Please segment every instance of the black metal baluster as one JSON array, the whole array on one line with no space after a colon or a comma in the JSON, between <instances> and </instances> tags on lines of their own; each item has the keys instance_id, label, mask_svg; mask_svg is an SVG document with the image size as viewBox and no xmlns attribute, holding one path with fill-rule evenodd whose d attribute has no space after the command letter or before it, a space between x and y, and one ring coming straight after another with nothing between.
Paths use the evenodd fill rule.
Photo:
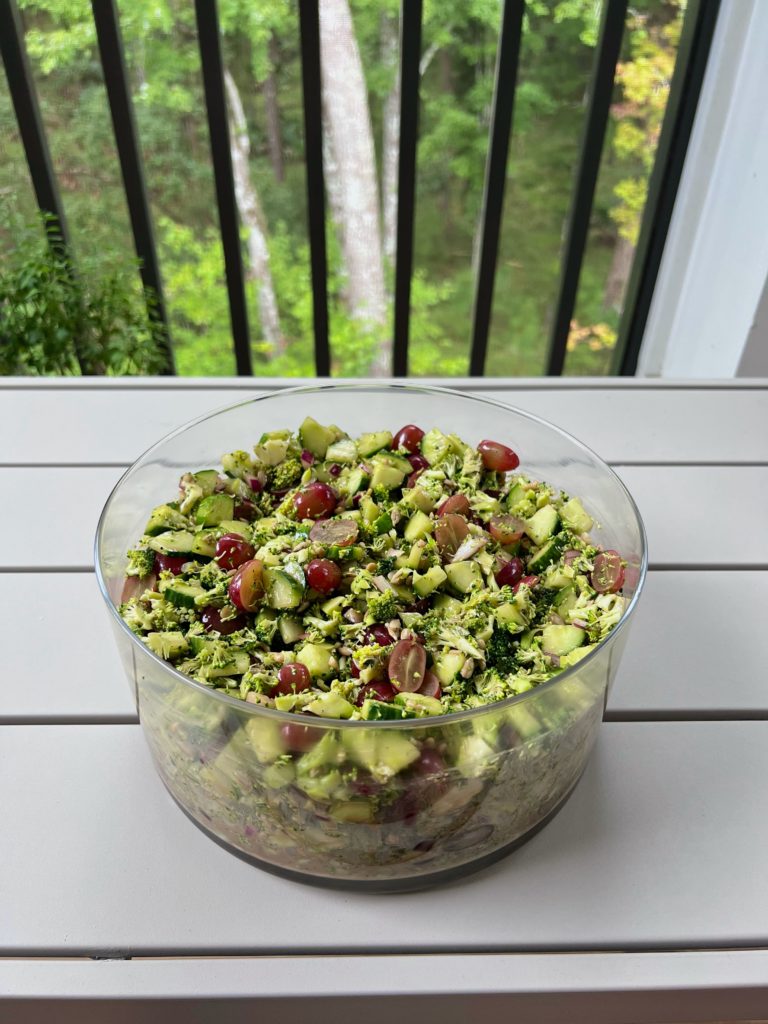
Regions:
<instances>
[{"instance_id":1,"label":"black metal baluster","mask_svg":"<svg viewBox=\"0 0 768 1024\"><path fill-rule=\"evenodd\" d=\"M11 96L37 202L42 213L56 219L55 227L64 243L68 245L68 231L64 212L54 172L38 102L31 70L24 45L24 32L15 0L0 0L0 46Z\"/></svg>"},{"instance_id":2,"label":"black metal baluster","mask_svg":"<svg viewBox=\"0 0 768 1024\"><path fill-rule=\"evenodd\" d=\"M567 343L576 300L606 128L609 115L616 65L619 56L624 29L628 0L605 0L598 43L589 91L588 107L582 140L578 168L563 247L558 300L550 338L546 373L550 375L561 375L564 367Z\"/></svg>"},{"instance_id":3,"label":"black metal baluster","mask_svg":"<svg viewBox=\"0 0 768 1024\"><path fill-rule=\"evenodd\" d=\"M164 301L162 285L134 115L129 93L123 48L115 0L92 0L92 7L104 77L136 251L141 262L140 273L145 291L149 316L161 327L160 333L165 362L162 374L174 375L174 363Z\"/></svg>"},{"instance_id":4,"label":"black metal baluster","mask_svg":"<svg viewBox=\"0 0 768 1024\"><path fill-rule=\"evenodd\" d=\"M418 133L419 92L422 20L422 0L402 0L400 19L400 123L397 210L393 349L393 375L407 377L414 231L416 171L416 156Z\"/></svg>"},{"instance_id":5,"label":"black metal baluster","mask_svg":"<svg viewBox=\"0 0 768 1024\"><path fill-rule=\"evenodd\" d=\"M487 158L472 324L470 375L482 376L484 372L498 253L498 246L503 207L509 143L511 131L524 8L524 0L505 0L498 48L490 132L489 153Z\"/></svg>"},{"instance_id":6,"label":"black metal baluster","mask_svg":"<svg viewBox=\"0 0 768 1024\"><path fill-rule=\"evenodd\" d=\"M301 0L299 4L306 174L308 207L308 226L310 249L316 372L318 376L329 376L331 371L329 340L325 214L325 190L322 145L320 38L318 0Z\"/></svg>"},{"instance_id":7,"label":"black metal baluster","mask_svg":"<svg viewBox=\"0 0 768 1024\"><path fill-rule=\"evenodd\" d=\"M37 202L41 213L48 218L47 233L49 244L66 255L69 247L68 229L51 159L31 71L24 43L24 31L15 0L0 0L0 47L11 96ZM81 373L86 374L92 369L75 339L75 354Z\"/></svg>"},{"instance_id":8,"label":"black metal baluster","mask_svg":"<svg viewBox=\"0 0 768 1024\"><path fill-rule=\"evenodd\" d=\"M217 5L215 0L195 0L195 5L207 115L226 274L234 348L238 375L247 376L252 374L252 364L238 212L231 155L227 104L226 100Z\"/></svg>"},{"instance_id":9,"label":"black metal baluster","mask_svg":"<svg viewBox=\"0 0 768 1024\"><path fill-rule=\"evenodd\" d=\"M682 32L666 110L640 228L639 238L628 285L614 358L613 371L626 376L634 376L682 171L720 7L720 0L690 0L685 12Z\"/></svg>"}]
</instances>

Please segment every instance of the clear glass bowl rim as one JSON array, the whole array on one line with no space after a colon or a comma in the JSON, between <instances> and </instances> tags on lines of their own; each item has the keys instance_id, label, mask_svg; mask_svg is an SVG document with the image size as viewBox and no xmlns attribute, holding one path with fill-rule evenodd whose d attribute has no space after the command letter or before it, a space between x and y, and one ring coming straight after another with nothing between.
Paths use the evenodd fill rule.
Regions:
<instances>
[{"instance_id":1,"label":"clear glass bowl rim","mask_svg":"<svg viewBox=\"0 0 768 1024\"><path fill-rule=\"evenodd\" d=\"M325 719L319 717L310 723L312 728L331 729L367 728L406 729L444 727L520 704L556 687L579 672L615 640L634 610L645 583L648 568L647 537L643 521L634 499L620 478L608 464L590 448L561 428L536 415L496 400L437 386L395 382L338 383L330 382L279 389L213 410L184 424L165 435L142 453L121 476L111 491L100 516L95 535L94 556L95 571L102 597L119 627L141 651L178 682L243 713L283 722L297 722L297 715L245 701L213 689L182 673L156 654L133 633L122 618L108 591L102 570L101 553L102 535L112 502L123 483L148 456L189 429L217 416L243 406L280 398L287 395L313 394L324 391L359 392L392 391L422 393L484 404L530 420L554 432L596 460L602 469L612 476L628 500L638 526L641 547L639 575L636 590L615 627L587 656L546 682L520 694L471 709L423 718L372 722L361 720Z\"/></svg>"}]
</instances>

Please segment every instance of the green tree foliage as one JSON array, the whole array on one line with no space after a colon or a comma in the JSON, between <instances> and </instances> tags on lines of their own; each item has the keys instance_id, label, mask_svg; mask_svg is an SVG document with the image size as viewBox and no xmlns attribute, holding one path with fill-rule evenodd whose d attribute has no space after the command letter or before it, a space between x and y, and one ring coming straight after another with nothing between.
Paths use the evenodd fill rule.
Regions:
<instances>
[{"instance_id":1,"label":"green tree foliage","mask_svg":"<svg viewBox=\"0 0 768 1024\"><path fill-rule=\"evenodd\" d=\"M230 374L235 371L193 6L185 0L120 0L120 17L179 373ZM412 374L450 375L466 373L473 289L473 264L482 193L500 12L500 0L425 0L410 367ZM528 0L511 147L488 364L489 374L540 374L557 288L560 250L585 110L584 101L599 25L600 5L594 0ZM148 369L152 337L139 287L125 288L124 271L133 246L98 57L90 0L20 0L31 59L70 227L81 305L109 308L108 296L121 298L105 319L120 328L90 329L88 344L105 345L100 361L113 372ZM219 0L224 58L241 94L251 141L250 170L264 210L272 275L287 349L276 358L262 337L255 283L249 282L247 295L256 374L311 375L314 371L311 281L307 240L301 76L297 6L292 0ZM618 244L635 242L672 72L682 16L681 0L636 0L628 20L569 355L569 372L605 372L619 314L604 298ZM0 227L0 248L17 253L3 271L4 301L17 303L13 331L34 321L40 340L32 355L3 362L1 372L72 372L73 308L57 294L66 285L41 235L36 246L6 226ZM383 114L397 74L382 45L384 19L397 20L398 0L350 0L363 63L380 174L382 169ZM344 269L337 230L328 216L329 294L333 373L352 376L367 373L374 356L372 334L346 313ZM0 159L0 205L26 220L35 207L6 85L0 75L0 128L7 143ZM32 266L46 302L31 302L20 287L19 268ZM113 260L121 264L121 274L108 281L103 268ZM276 144L284 174L276 171Z\"/></svg>"},{"instance_id":2,"label":"green tree foliage","mask_svg":"<svg viewBox=\"0 0 768 1024\"><path fill-rule=\"evenodd\" d=\"M113 262L112 266L87 260L75 273L54 227L49 223L42 232L37 225L15 228L14 250L4 253L0 275L0 375L74 374L82 366L86 372L121 374L154 374L162 370L162 336L155 317L149 319L145 299L137 287L136 266L132 261Z\"/></svg>"}]
</instances>

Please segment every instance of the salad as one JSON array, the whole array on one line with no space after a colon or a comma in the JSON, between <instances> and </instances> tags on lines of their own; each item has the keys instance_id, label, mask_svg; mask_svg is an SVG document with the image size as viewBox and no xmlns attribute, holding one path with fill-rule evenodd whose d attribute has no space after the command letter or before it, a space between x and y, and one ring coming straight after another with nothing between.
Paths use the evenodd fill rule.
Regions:
<instances>
[{"instance_id":1,"label":"salad","mask_svg":"<svg viewBox=\"0 0 768 1024\"><path fill-rule=\"evenodd\" d=\"M139 661L136 672L141 719L161 775L178 802L203 828L263 865L340 882L373 882L397 888L499 854L538 828L568 795L581 774L601 719L609 664L598 659L531 699L507 704L504 699L532 690L581 660L612 632L625 610L623 559L591 541L592 519L580 500L522 472L516 452L492 439L473 446L452 434L408 424L394 435L385 429L355 437L306 417L296 434L280 429L263 434L252 450L225 454L221 467L184 473L177 493L151 512L143 535L128 555L128 573L119 614L151 651L203 686L192 687ZM237 699L214 701L208 689ZM259 713L254 704L288 714Z\"/></svg>"},{"instance_id":2,"label":"salad","mask_svg":"<svg viewBox=\"0 0 768 1024\"><path fill-rule=\"evenodd\" d=\"M281 710L327 718L385 720L441 715L480 706L530 690L587 655L618 623L627 603L620 593L625 570L618 552L598 550L588 536L594 522L579 501L519 472L518 454L498 441L483 440L474 448L454 435L407 425L394 436L386 430L353 437L306 418L296 436L284 429L264 434L251 453L237 450L222 457L223 472L207 469L182 475L177 496L152 511L138 546L129 552L128 582L120 612L126 623L155 653L192 678L241 699Z\"/></svg>"}]
</instances>

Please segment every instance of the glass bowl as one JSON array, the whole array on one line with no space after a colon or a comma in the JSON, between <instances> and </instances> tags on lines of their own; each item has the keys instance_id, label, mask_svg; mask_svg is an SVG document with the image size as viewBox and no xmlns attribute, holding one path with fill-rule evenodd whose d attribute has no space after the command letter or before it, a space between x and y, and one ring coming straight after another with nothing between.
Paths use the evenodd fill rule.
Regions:
<instances>
[{"instance_id":1,"label":"glass bowl","mask_svg":"<svg viewBox=\"0 0 768 1024\"><path fill-rule=\"evenodd\" d=\"M387 383L342 386L328 383L260 396L208 415L166 436L136 461L116 485L103 510L96 535L96 571L141 723L159 774L176 802L208 836L264 869L317 884L387 891L421 888L481 867L521 844L551 819L573 790L588 761L646 572L647 556L643 524L633 500L615 473L588 448L550 423L497 402L437 388ZM487 437L511 445L521 457L521 471L579 497L595 521L594 542L619 551L628 563L623 593L629 598L623 617L606 639L579 662L547 682L519 696L462 713L401 721L347 721L302 717L241 701L186 677L150 651L127 627L118 612L128 551L142 533L149 511L173 493L182 472L219 465L223 453L255 444L263 431L287 427L295 430L307 414L322 422L335 422L351 434L413 422L455 433L472 445Z\"/></svg>"}]
</instances>

